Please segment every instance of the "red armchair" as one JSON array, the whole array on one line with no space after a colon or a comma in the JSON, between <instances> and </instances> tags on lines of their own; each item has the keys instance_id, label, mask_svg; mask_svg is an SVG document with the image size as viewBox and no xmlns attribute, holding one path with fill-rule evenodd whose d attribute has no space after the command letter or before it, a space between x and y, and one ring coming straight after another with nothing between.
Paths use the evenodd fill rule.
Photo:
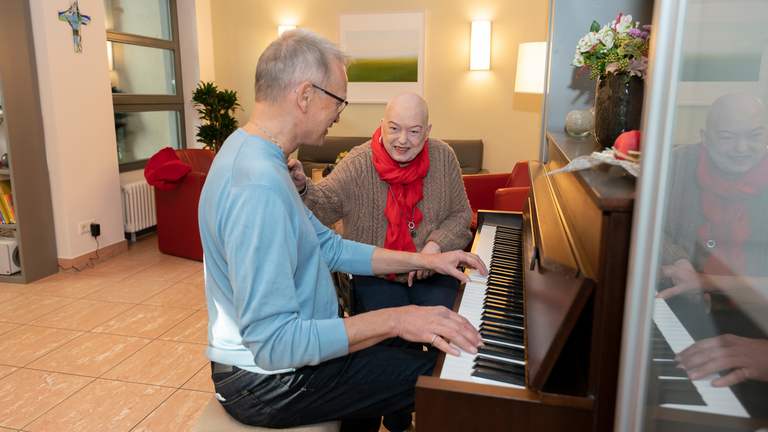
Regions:
<instances>
[{"instance_id":1,"label":"red armchair","mask_svg":"<svg viewBox=\"0 0 768 432\"><path fill-rule=\"evenodd\" d=\"M203 251L199 232L198 219L198 206L202 188L215 155L213 151L200 149L182 149L176 151L177 156L185 163L191 166L192 170L184 176L178 187L166 192L155 187L155 193L158 239L158 247L161 252L200 261L203 261Z\"/></svg>"},{"instance_id":2,"label":"red armchair","mask_svg":"<svg viewBox=\"0 0 768 432\"><path fill-rule=\"evenodd\" d=\"M528 161L519 161L511 173L495 174L464 175L463 179L466 192L473 212L472 227L473 233L477 226L477 211L481 209L488 210L521 211L530 187L530 182L528 168Z\"/></svg>"}]
</instances>

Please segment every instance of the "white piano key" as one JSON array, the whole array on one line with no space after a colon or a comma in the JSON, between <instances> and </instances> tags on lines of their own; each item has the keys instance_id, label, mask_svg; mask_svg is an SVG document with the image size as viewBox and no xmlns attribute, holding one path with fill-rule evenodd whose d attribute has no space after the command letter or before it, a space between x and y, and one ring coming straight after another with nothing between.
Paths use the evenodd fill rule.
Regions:
<instances>
[{"instance_id":1,"label":"white piano key","mask_svg":"<svg viewBox=\"0 0 768 432\"><path fill-rule=\"evenodd\" d=\"M692 382L707 406L695 405L669 404L661 404L662 407L699 412L703 412L747 418L750 417L741 403L728 387L720 388L713 387L711 382L721 376L717 374ZM693 339L663 299L656 298L654 306L653 320L674 352L679 353L694 343Z\"/></svg>"}]
</instances>

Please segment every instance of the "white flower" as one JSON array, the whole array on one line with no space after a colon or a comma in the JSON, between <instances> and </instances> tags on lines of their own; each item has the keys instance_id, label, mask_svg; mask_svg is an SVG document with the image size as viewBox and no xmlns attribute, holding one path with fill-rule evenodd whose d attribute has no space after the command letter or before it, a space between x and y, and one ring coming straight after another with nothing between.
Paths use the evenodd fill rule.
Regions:
<instances>
[{"instance_id":1,"label":"white flower","mask_svg":"<svg viewBox=\"0 0 768 432\"><path fill-rule=\"evenodd\" d=\"M577 52L586 52L590 51L592 47L600 42L597 36L596 32L590 32L585 35L579 42L577 46Z\"/></svg>"},{"instance_id":2,"label":"white flower","mask_svg":"<svg viewBox=\"0 0 768 432\"><path fill-rule=\"evenodd\" d=\"M615 32L607 26L606 26L597 33L598 39L602 42L606 49L610 49L614 44Z\"/></svg>"},{"instance_id":3,"label":"white flower","mask_svg":"<svg viewBox=\"0 0 768 432\"><path fill-rule=\"evenodd\" d=\"M626 34L629 29L634 28L634 23L631 15L625 15L624 17L623 15L617 24L617 20L611 21L610 27L615 29L616 32L620 35Z\"/></svg>"},{"instance_id":4,"label":"white flower","mask_svg":"<svg viewBox=\"0 0 768 432\"><path fill-rule=\"evenodd\" d=\"M631 60L630 64L629 69L630 76L635 76L644 77L648 64L648 57L641 57L637 58Z\"/></svg>"},{"instance_id":5,"label":"white flower","mask_svg":"<svg viewBox=\"0 0 768 432\"><path fill-rule=\"evenodd\" d=\"M573 66L580 67L584 66L584 58L581 52L576 52L574 61L573 61L571 65Z\"/></svg>"},{"instance_id":6,"label":"white flower","mask_svg":"<svg viewBox=\"0 0 768 432\"><path fill-rule=\"evenodd\" d=\"M618 62L613 62L606 65L606 73L615 73L619 70L619 66Z\"/></svg>"}]
</instances>

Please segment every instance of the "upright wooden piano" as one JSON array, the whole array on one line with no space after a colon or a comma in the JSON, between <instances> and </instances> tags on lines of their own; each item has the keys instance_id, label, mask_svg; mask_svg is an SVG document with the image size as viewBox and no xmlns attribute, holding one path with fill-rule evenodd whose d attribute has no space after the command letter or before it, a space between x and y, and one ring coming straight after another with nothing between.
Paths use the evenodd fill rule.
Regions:
<instances>
[{"instance_id":1,"label":"upright wooden piano","mask_svg":"<svg viewBox=\"0 0 768 432\"><path fill-rule=\"evenodd\" d=\"M459 358L441 355L432 377L420 377L416 389L416 419L419 431L609 431L613 426L635 183L635 179L620 167L604 165L580 172L545 175L566 165L574 158L600 149L592 138L572 138L562 133L549 132L548 137L548 163L529 162L532 188L522 213L482 212L478 215L478 230L472 250L482 256L491 271L487 281L475 272L470 272L473 281L462 286L454 308L481 329L486 345L478 357L463 353Z\"/></svg>"}]
</instances>

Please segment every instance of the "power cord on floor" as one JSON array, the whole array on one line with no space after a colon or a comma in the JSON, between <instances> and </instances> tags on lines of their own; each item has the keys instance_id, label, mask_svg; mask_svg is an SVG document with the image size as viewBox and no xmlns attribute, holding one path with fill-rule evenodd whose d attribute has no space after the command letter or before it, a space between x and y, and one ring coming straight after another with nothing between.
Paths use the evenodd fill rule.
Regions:
<instances>
[{"instance_id":1,"label":"power cord on floor","mask_svg":"<svg viewBox=\"0 0 768 432\"><path fill-rule=\"evenodd\" d=\"M89 258L90 262L86 264L83 268L79 269L74 266L68 267L70 268L65 268L60 265L58 267L63 271L75 270L77 272L83 271L87 268L93 268L95 267L94 260L98 260L99 258L98 251L100 246L97 237L99 236L94 236L94 240L95 240L97 245L97 249L95 250L96 256L95 258L91 257Z\"/></svg>"}]
</instances>

